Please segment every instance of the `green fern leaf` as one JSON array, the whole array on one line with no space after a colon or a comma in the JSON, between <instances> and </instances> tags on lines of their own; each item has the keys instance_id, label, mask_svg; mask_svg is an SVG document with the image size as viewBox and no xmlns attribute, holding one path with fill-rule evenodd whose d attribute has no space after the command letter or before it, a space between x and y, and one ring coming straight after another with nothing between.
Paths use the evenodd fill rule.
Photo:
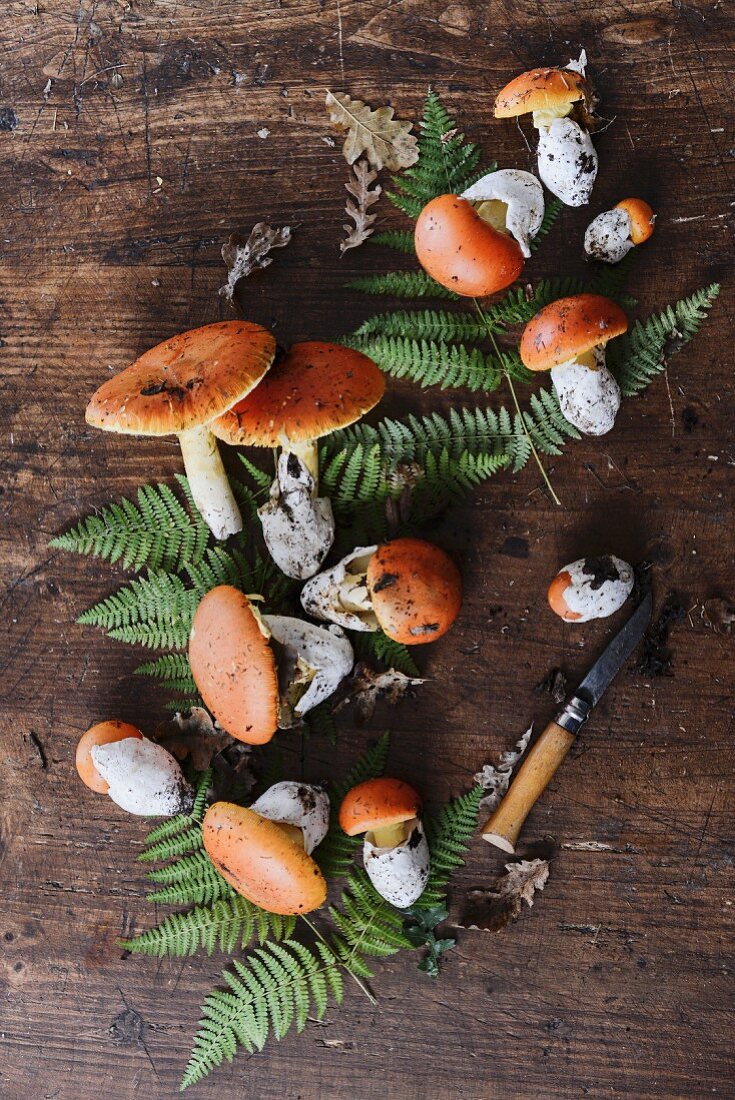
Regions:
<instances>
[{"instance_id":1,"label":"green fern leaf","mask_svg":"<svg viewBox=\"0 0 735 1100\"><path fill-rule=\"evenodd\" d=\"M360 659L372 664L377 663L388 668L394 668L408 676L419 677L420 673L408 647L391 639L380 630L378 631L353 635L353 643Z\"/></svg>"},{"instance_id":2,"label":"green fern leaf","mask_svg":"<svg viewBox=\"0 0 735 1100\"><path fill-rule=\"evenodd\" d=\"M129 951L156 957L192 956L200 949L211 955L216 949L231 954L236 950L243 950L256 938L261 945L268 939L278 941L292 936L296 921L294 917L286 917L264 911L238 894L207 906L197 906L188 912L171 915L158 925L133 938L119 941L120 946Z\"/></svg>"},{"instance_id":3,"label":"green fern leaf","mask_svg":"<svg viewBox=\"0 0 735 1100\"><path fill-rule=\"evenodd\" d=\"M361 343L360 350L372 358L385 373L397 378L406 378L424 387L439 385L442 389L464 387L472 391L482 390L489 391L497 388L505 371L516 357L516 353L501 353L502 357L486 354L480 348L425 339L417 340L404 337L374 336Z\"/></svg>"},{"instance_id":4,"label":"green fern leaf","mask_svg":"<svg viewBox=\"0 0 735 1100\"><path fill-rule=\"evenodd\" d=\"M346 283L348 288L375 295L386 295L398 298L432 298L458 300L459 296L442 286L422 270L417 271L395 271L357 278Z\"/></svg>"},{"instance_id":5,"label":"green fern leaf","mask_svg":"<svg viewBox=\"0 0 735 1100\"><path fill-rule=\"evenodd\" d=\"M184 648L187 644L190 625L198 600L197 593L186 589L182 579L175 574L149 570L146 576L132 580L112 595L83 613L77 620L80 624L102 627L115 639L132 644L139 644L153 648Z\"/></svg>"},{"instance_id":6,"label":"green fern leaf","mask_svg":"<svg viewBox=\"0 0 735 1100\"><path fill-rule=\"evenodd\" d=\"M178 571L187 562L201 560L209 538L209 530L191 500L187 479L180 475L178 479L184 491L191 510L186 509L168 486L162 483L143 485L137 491L137 505L127 499L105 506L98 512L85 518L69 531L51 540L49 546L84 555L90 555L114 562L121 561L124 567L139 570L144 568Z\"/></svg>"},{"instance_id":7,"label":"green fern leaf","mask_svg":"<svg viewBox=\"0 0 735 1100\"><path fill-rule=\"evenodd\" d=\"M373 235L370 239L371 243L390 248L408 255L415 255L414 233L409 230L388 230Z\"/></svg>"},{"instance_id":8,"label":"green fern leaf","mask_svg":"<svg viewBox=\"0 0 735 1100\"><path fill-rule=\"evenodd\" d=\"M455 870L462 865L472 836L476 828L480 801L485 793L484 788L478 784L462 795L452 799L442 807L435 816L428 815L425 822L428 841L431 853L431 869L428 883L416 906L423 908L438 904L443 900L450 877Z\"/></svg>"},{"instance_id":9,"label":"green fern leaf","mask_svg":"<svg viewBox=\"0 0 735 1100\"><path fill-rule=\"evenodd\" d=\"M154 870L147 873L147 877L154 882L160 884L159 888L148 895L148 901L179 905L209 905L218 900L235 896L235 891L217 871L205 851L201 850L181 857L176 862Z\"/></svg>"},{"instance_id":10,"label":"green fern leaf","mask_svg":"<svg viewBox=\"0 0 735 1100\"><path fill-rule=\"evenodd\" d=\"M564 205L558 198L552 197L546 202L544 216L540 227L536 235L531 242L531 249L533 253L538 249L545 238L550 233L563 209Z\"/></svg>"},{"instance_id":11,"label":"green fern leaf","mask_svg":"<svg viewBox=\"0 0 735 1100\"><path fill-rule=\"evenodd\" d=\"M348 337L349 341L363 341L371 337L402 337L410 339L483 342L487 335L487 327L474 311L451 311L423 310L386 312L374 315L365 321Z\"/></svg>"}]
</instances>

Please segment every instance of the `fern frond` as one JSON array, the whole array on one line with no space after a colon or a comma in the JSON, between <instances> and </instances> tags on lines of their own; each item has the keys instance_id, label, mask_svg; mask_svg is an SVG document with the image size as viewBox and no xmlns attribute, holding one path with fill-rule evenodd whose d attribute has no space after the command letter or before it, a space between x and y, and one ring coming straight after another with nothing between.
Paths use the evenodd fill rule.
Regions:
<instances>
[{"instance_id":1,"label":"fern frond","mask_svg":"<svg viewBox=\"0 0 735 1100\"><path fill-rule=\"evenodd\" d=\"M324 737L332 744L336 744L337 738L337 729L333 714L332 701L328 699L311 710L304 717L304 735L316 735Z\"/></svg>"},{"instance_id":2,"label":"fern frond","mask_svg":"<svg viewBox=\"0 0 735 1100\"><path fill-rule=\"evenodd\" d=\"M345 284L348 288L375 295L386 295L398 298L430 298L458 300L459 296L438 283L422 270L416 271L394 271L356 278Z\"/></svg>"},{"instance_id":3,"label":"fern frond","mask_svg":"<svg viewBox=\"0 0 735 1100\"><path fill-rule=\"evenodd\" d=\"M653 315L643 322L638 321L627 334L609 344L608 365L619 382L623 395L630 396L639 393L659 374L666 369L669 355L674 353L690 341L699 329L719 293L720 285L715 283L701 289L669 306L659 313Z\"/></svg>"},{"instance_id":4,"label":"fern frond","mask_svg":"<svg viewBox=\"0 0 735 1100\"><path fill-rule=\"evenodd\" d=\"M164 821L149 831L145 839L143 852L139 858L151 847L189 829L195 824L201 822L206 806L207 795L212 781L213 772L211 768L200 774L196 780L196 790L194 802L191 813L187 815L177 815Z\"/></svg>"},{"instance_id":5,"label":"fern frond","mask_svg":"<svg viewBox=\"0 0 735 1100\"><path fill-rule=\"evenodd\" d=\"M170 487L163 483L142 485L137 492L137 504L126 498L101 508L97 513L88 516L67 532L51 540L49 546L84 555L91 555L114 563L120 560L125 568L141 569L145 567L179 572L185 562L201 560L209 538L209 530L191 500L187 479L179 475L178 480L184 491L190 506L189 510L183 506Z\"/></svg>"},{"instance_id":6,"label":"fern frond","mask_svg":"<svg viewBox=\"0 0 735 1100\"><path fill-rule=\"evenodd\" d=\"M226 1059L231 1062L239 1044L249 1051L261 1050L271 1034L278 1040L293 1026L301 1032L310 1016L320 1020L325 1013L330 995L340 1004L343 993L339 959L329 946L319 940L312 950L291 938L279 943L269 943L252 953L244 963L233 962L234 971L226 971L223 976L229 988L225 991L215 990L205 999L198 1032L195 1037L192 1054L181 1082L182 1090L201 1080Z\"/></svg>"},{"instance_id":7,"label":"fern frond","mask_svg":"<svg viewBox=\"0 0 735 1100\"><path fill-rule=\"evenodd\" d=\"M482 342L487 336L487 327L476 313L467 310L455 312L425 309L409 311L407 310L386 312L374 315L366 320L347 339L361 341L371 337L402 337L412 339L439 340L448 341L452 340Z\"/></svg>"},{"instance_id":8,"label":"fern frond","mask_svg":"<svg viewBox=\"0 0 735 1100\"><path fill-rule=\"evenodd\" d=\"M550 233L563 209L564 205L558 198L552 197L546 202L544 216L540 227L536 235L531 242L531 251L534 252L538 249L546 236Z\"/></svg>"},{"instance_id":9,"label":"fern frond","mask_svg":"<svg viewBox=\"0 0 735 1100\"><path fill-rule=\"evenodd\" d=\"M137 856L140 862L153 862L169 860L201 850L202 846L201 825L197 822L172 836L163 839L154 844L148 846Z\"/></svg>"},{"instance_id":10,"label":"fern frond","mask_svg":"<svg viewBox=\"0 0 735 1100\"><path fill-rule=\"evenodd\" d=\"M360 659L373 663L377 662L387 668L394 668L408 676L419 677L420 673L408 647L389 638L382 630L353 635L353 643Z\"/></svg>"},{"instance_id":11,"label":"fern frond","mask_svg":"<svg viewBox=\"0 0 735 1100\"><path fill-rule=\"evenodd\" d=\"M498 387L504 372L520 362L516 353L502 352L500 357L487 354L479 348L436 340L423 339L419 340L398 336L384 336L376 335L360 343L359 349L372 358L385 373L397 378L406 378L426 388L438 384L442 389L463 387L473 391L491 391Z\"/></svg>"},{"instance_id":12,"label":"fern frond","mask_svg":"<svg viewBox=\"0 0 735 1100\"><path fill-rule=\"evenodd\" d=\"M422 908L438 904L443 900L449 880L453 872L462 865L473 833L476 829L480 802L485 792L481 785L477 784L467 792L450 800L433 816L428 814L425 824L431 855L431 869L428 883L416 906Z\"/></svg>"},{"instance_id":13,"label":"fern frond","mask_svg":"<svg viewBox=\"0 0 735 1100\"><path fill-rule=\"evenodd\" d=\"M261 492L266 491L270 488L274 475L263 470L258 467L245 455L240 452L239 457L247 472Z\"/></svg>"},{"instance_id":14,"label":"fern frond","mask_svg":"<svg viewBox=\"0 0 735 1100\"><path fill-rule=\"evenodd\" d=\"M115 639L132 644L138 644L154 648L184 648L187 644L190 624L199 599L196 592L187 589L180 577L171 573L149 570L146 576L132 580L117 591L79 616L77 622L83 625L91 625L104 628Z\"/></svg>"},{"instance_id":15,"label":"fern frond","mask_svg":"<svg viewBox=\"0 0 735 1100\"><path fill-rule=\"evenodd\" d=\"M262 945L267 939L279 941L292 936L296 921L294 917L287 917L265 911L238 894L226 899L217 901L208 906L197 906L190 911L169 916L157 926L133 938L118 941L123 948L134 953L158 957L191 956L201 949L210 955L217 949L231 954L236 950L244 950L255 938Z\"/></svg>"},{"instance_id":16,"label":"fern frond","mask_svg":"<svg viewBox=\"0 0 735 1100\"><path fill-rule=\"evenodd\" d=\"M388 230L373 235L370 239L371 243L390 248L408 255L415 255L414 233L410 230Z\"/></svg>"},{"instance_id":17,"label":"fern frond","mask_svg":"<svg viewBox=\"0 0 735 1100\"><path fill-rule=\"evenodd\" d=\"M144 662L134 670L134 675L157 679L163 681L167 690L183 694L198 699L198 692L193 678L191 674L187 653L169 653L151 661Z\"/></svg>"},{"instance_id":18,"label":"fern frond","mask_svg":"<svg viewBox=\"0 0 735 1100\"><path fill-rule=\"evenodd\" d=\"M425 102L423 116L419 124L419 158L415 164L393 179L395 191L386 193L391 202L411 218L417 218L423 208L431 199L446 193L460 194L483 173L478 170L481 152L478 146L465 140L464 135L458 132L455 121L449 114L437 93L430 88ZM486 171L492 171L496 166L491 165Z\"/></svg>"},{"instance_id":19,"label":"fern frond","mask_svg":"<svg viewBox=\"0 0 735 1100\"><path fill-rule=\"evenodd\" d=\"M235 891L217 871L204 850L200 850L188 855L184 855L175 862L147 873L147 877L153 882L160 884L160 888L148 894L148 901L179 905L209 905L218 900L235 896Z\"/></svg>"}]
</instances>

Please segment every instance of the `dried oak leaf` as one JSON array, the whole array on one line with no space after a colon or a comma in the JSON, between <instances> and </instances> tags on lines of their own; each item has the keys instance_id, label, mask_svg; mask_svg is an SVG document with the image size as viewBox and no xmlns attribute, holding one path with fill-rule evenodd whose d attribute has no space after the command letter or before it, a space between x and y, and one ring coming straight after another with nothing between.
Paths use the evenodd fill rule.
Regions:
<instances>
[{"instance_id":1,"label":"dried oak leaf","mask_svg":"<svg viewBox=\"0 0 735 1100\"><path fill-rule=\"evenodd\" d=\"M340 252L343 253L364 243L374 231L374 225L377 215L369 212L369 208L377 202L383 190L378 184L371 190L370 185L377 179L377 172L370 169L367 160L361 159L351 166L350 178L344 187L355 200L348 199L345 208L346 213L355 223L354 228L347 223L342 226L348 235L340 244Z\"/></svg>"},{"instance_id":2,"label":"dried oak leaf","mask_svg":"<svg viewBox=\"0 0 735 1100\"><path fill-rule=\"evenodd\" d=\"M330 120L340 129L348 131L343 147L343 155L350 166L364 154L372 168L379 170L385 167L394 172L412 166L418 159L418 139L411 133L412 123L394 118L393 107L385 106L373 109L362 101L353 98L346 94L328 91L325 100Z\"/></svg>"},{"instance_id":3,"label":"dried oak leaf","mask_svg":"<svg viewBox=\"0 0 735 1100\"><path fill-rule=\"evenodd\" d=\"M483 798L480 803L480 810L491 814L499 804L509 787L512 771L525 752L532 734L533 726L530 726L518 741L514 749L505 751L501 756L497 765L487 764L474 776L474 781L483 786L488 793Z\"/></svg>"},{"instance_id":4,"label":"dried oak leaf","mask_svg":"<svg viewBox=\"0 0 735 1100\"><path fill-rule=\"evenodd\" d=\"M232 736L214 724L208 712L202 707L193 707L186 717L177 711L173 718L157 726L155 740L180 761L189 757L196 771L204 771L210 766L213 757L235 742Z\"/></svg>"},{"instance_id":5,"label":"dried oak leaf","mask_svg":"<svg viewBox=\"0 0 735 1100\"><path fill-rule=\"evenodd\" d=\"M378 672L361 662L356 667L350 679L348 693L334 708L335 713L353 703L359 720L364 721L371 719L378 701L384 701L391 705L396 705L404 695L410 692L412 688L425 683L424 679L410 677L393 668Z\"/></svg>"},{"instance_id":6,"label":"dried oak leaf","mask_svg":"<svg viewBox=\"0 0 735 1100\"><path fill-rule=\"evenodd\" d=\"M292 229L288 225L276 229L264 222L258 222L253 227L247 240L236 234L231 235L228 240L222 247L221 253L228 270L228 280L220 289L219 294L231 303L239 280L251 274L253 270L265 268L270 265L274 258L268 254L274 249L284 247L291 241Z\"/></svg>"},{"instance_id":7,"label":"dried oak leaf","mask_svg":"<svg viewBox=\"0 0 735 1100\"><path fill-rule=\"evenodd\" d=\"M494 890L475 889L468 892L465 905L460 918L459 927L499 932L520 915L524 900L529 907L533 906L535 892L543 890L549 875L549 863L541 858L506 864L506 873L497 880Z\"/></svg>"}]
</instances>

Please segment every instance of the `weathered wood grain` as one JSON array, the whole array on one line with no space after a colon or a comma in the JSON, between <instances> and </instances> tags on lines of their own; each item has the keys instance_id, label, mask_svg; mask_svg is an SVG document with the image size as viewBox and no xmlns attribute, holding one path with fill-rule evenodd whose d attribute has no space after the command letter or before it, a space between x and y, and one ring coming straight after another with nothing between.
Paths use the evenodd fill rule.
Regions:
<instances>
[{"instance_id":1,"label":"weathered wood grain","mask_svg":"<svg viewBox=\"0 0 735 1100\"><path fill-rule=\"evenodd\" d=\"M657 234L640 254L633 287L646 312L715 278L727 283L707 328L643 397L625 403L612 436L571 446L552 466L561 511L541 493L535 468L497 478L437 525L436 537L457 555L466 578L467 602L457 629L419 658L430 680L414 703L342 733L335 761L346 762L386 722L395 727L391 766L437 800L466 786L479 766L511 744L530 721L547 722L554 704L532 690L552 665L580 675L607 635L606 624L567 628L545 611L544 589L561 562L603 548L654 564L658 604L670 588L686 594L691 613L672 633L673 677L649 681L626 671L527 823L528 839L551 833L564 844L536 906L499 937L467 931L435 984L400 955L379 967L377 1008L349 992L344 1008L254 1058L240 1057L196 1090L270 1100L395 1097L399 1100L613 1097L701 1098L735 1094L732 1042L732 639L707 628L702 602L733 591L732 489L733 435L731 224L735 154L732 102L732 13L720 2L541 0L538 4L363 0L187 0L19 0L6 4L0 31L0 190L3 224L0 240L0 542L3 796L0 805L2 1034L0 1094L10 1100L157 1100L175 1095L201 1001L220 971L220 958L167 961L122 957L114 939L152 923L135 857L144 827L79 787L72 765L74 741L93 720L115 714L151 729L159 716L155 691L129 677L141 656L73 623L80 611L120 583L122 571L48 550L47 539L91 508L179 470L178 450L169 441L120 440L84 427L83 404L101 379L177 329L223 316L219 246L229 231L262 219L297 225L293 244L246 288L252 318L273 325L281 340L338 335L382 304L341 288L345 279L387 262L375 247L339 256L345 170L322 109L324 88L340 88L414 116L432 82L470 134L504 165L532 163L516 127L491 121L493 93L518 70L587 50L611 125L598 139L602 165L593 209L640 191L659 211ZM589 214L567 210L528 274L582 270L580 239ZM336 752L318 739L286 746L292 768L316 779L334 769ZM381 412L444 408L464 398L395 384ZM454 894L490 882L502 864L500 856L478 840ZM400 225L400 217L381 203L381 222Z\"/></svg>"}]
</instances>

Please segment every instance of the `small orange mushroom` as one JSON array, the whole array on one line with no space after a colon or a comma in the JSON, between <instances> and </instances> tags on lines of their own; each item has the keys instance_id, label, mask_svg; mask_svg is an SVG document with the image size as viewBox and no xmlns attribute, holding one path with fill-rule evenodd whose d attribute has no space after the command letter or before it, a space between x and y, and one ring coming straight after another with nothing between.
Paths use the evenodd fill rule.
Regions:
<instances>
[{"instance_id":1,"label":"small orange mushroom","mask_svg":"<svg viewBox=\"0 0 735 1100\"><path fill-rule=\"evenodd\" d=\"M590 97L590 86L584 75L574 70L545 67L540 67L522 73L507 84L497 95L494 108L495 118L511 118L534 112L550 112L557 116L567 113L573 104Z\"/></svg>"},{"instance_id":2,"label":"small orange mushroom","mask_svg":"<svg viewBox=\"0 0 735 1100\"><path fill-rule=\"evenodd\" d=\"M448 194L437 197L426 205L417 219L415 230L415 246L418 259L425 271L441 285L463 296L478 297L488 296L510 285L522 273L524 257L520 246L514 238L484 219L471 202L457 195Z\"/></svg>"},{"instance_id":3,"label":"small orange mushroom","mask_svg":"<svg viewBox=\"0 0 735 1100\"><path fill-rule=\"evenodd\" d=\"M237 892L253 903L268 911L285 915L305 914L321 906L326 899L327 884L319 868L292 831L264 817L250 809L226 802L216 802L208 810L202 823L202 836L205 849L216 868Z\"/></svg>"},{"instance_id":4,"label":"small orange mushroom","mask_svg":"<svg viewBox=\"0 0 735 1100\"><path fill-rule=\"evenodd\" d=\"M630 216L631 230L631 237L633 244L637 246L650 238L653 233L656 216L652 208L646 201L639 198L627 198L616 204L615 209L623 210Z\"/></svg>"},{"instance_id":5,"label":"small orange mushroom","mask_svg":"<svg viewBox=\"0 0 735 1100\"><path fill-rule=\"evenodd\" d=\"M193 619L189 643L189 657L192 675L206 706L228 732L245 743L258 744L268 742L276 731L278 719L278 682L275 656L247 597L232 586L223 585L210 590L199 603Z\"/></svg>"},{"instance_id":6,"label":"small orange mushroom","mask_svg":"<svg viewBox=\"0 0 735 1100\"><path fill-rule=\"evenodd\" d=\"M565 601L565 594L572 585L572 578L568 570L562 570L555 576L548 589L547 597L549 605L556 615L565 621L579 621L582 617L581 613L571 610Z\"/></svg>"},{"instance_id":7,"label":"small orange mushroom","mask_svg":"<svg viewBox=\"0 0 735 1100\"><path fill-rule=\"evenodd\" d=\"M404 838L403 824L419 816L422 802L417 792L405 782L394 778L380 777L365 781L352 788L342 801L339 812L339 824L349 837L372 831L378 846L390 847Z\"/></svg>"},{"instance_id":8,"label":"small orange mushroom","mask_svg":"<svg viewBox=\"0 0 735 1100\"><path fill-rule=\"evenodd\" d=\"M584 250L589 257L610 264L615 264L621 261L633 248L649 239L653 232L656 216L649 204L642 199L630 198L621 201L616 206L597 215L586 229L584 239Z\"/></svg>"},{"instance_id":9,"label":"small orange mushroom","mask_svg":"<svg viewBox=\"0 0 735 1100\"><path fill-rule=\"evenodd\" d=\"M521 359L527 368L534 371L543 371L577 358L626 331L628 327L627 317L621 307L608 298L594 294L582 294L556 300L539 311L527 324L521 337L520 348Z\"/></svg>"},{"instance_id":10,"label":"small orange mushroom","mask_svg":"<svg viewBox=\"0 0 735 1100\"><path fill-rule=\"evenodd\" d=\"M97 793L108 794L109 785L98 772L91 755L92 749L98 746L113 743L130 738L143 739L143 733L133 725L117 720L110 720L98 723L85 732L78 742L75 761L78 774L85 785Z\"/></svg>"}]
</instances>

